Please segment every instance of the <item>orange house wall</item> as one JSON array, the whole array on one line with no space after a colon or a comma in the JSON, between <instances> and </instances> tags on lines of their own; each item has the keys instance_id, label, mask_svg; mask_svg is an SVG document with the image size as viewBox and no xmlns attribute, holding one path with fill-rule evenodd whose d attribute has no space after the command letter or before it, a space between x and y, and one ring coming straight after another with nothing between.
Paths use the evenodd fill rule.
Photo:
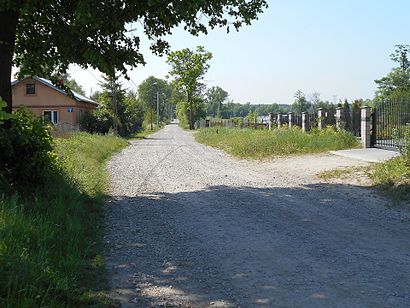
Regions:
<instances>
[{"instance_id":1,"label":"orange house wall","mask_svg":"<svg viewBox=\"0 0 410 308\"><path fill-rule=\"evenodd\" d=\"M79 102L33 79L27 79L14 86L12 90L13 96L13 110L15 110L21 105L25 106L37 116L42 116L44 111L58 111L58 124L65 123L69 123L76 126L79 122L80 116L80 110L93 110L97 107L88 103ZM31 95L26 93L26 84L29 84L34 82L36 89L36 94ZM73 112L68 112L69 107L74 108Z\"/></svg>"}]
</instances>

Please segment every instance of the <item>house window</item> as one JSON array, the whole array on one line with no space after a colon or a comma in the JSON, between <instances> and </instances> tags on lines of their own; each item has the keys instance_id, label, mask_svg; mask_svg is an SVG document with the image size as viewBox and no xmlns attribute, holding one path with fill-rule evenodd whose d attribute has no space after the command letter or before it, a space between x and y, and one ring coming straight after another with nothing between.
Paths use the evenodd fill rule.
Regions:
<instances>
[{"instance_id":1,"label":"house window","mask_svg":"<svg viewBox=\"0 0 410 308\"><path fill-rule=\"evenodd\" d=\"M57 111L45 111L44 110L43 115L44 120L48 121L54 124L57 124L58 122L58 115Z\"/></svg>"},{"instance_id":2,"label":"house window","mask_svg":"<svg viewBox=\"0 0 410 308\"><path fill-rule=\"evenodd\" d=\"M36 91L35 84L26 84L26 94L31 95L36 94Z\"/></svg>"}]
</instances>

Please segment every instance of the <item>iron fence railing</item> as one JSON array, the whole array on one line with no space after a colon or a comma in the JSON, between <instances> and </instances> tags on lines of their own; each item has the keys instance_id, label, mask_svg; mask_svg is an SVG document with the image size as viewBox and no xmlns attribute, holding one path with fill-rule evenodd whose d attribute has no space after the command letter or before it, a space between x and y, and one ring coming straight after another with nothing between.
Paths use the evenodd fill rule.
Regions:
<instances>
[{"instance_id":1,"label":"iron fence railing","mask_svg":"<svg viewBox=\"0 0 410 308\"><path fill-rule=\"evenodd\" d=\"M403 142L403 135L407 125L410 125L410 102L403 100L387 100L378 104L374 109L372 115L372 145L376 147L385 148L398 148L402 146Z\"/></svg>"}]
</instances>

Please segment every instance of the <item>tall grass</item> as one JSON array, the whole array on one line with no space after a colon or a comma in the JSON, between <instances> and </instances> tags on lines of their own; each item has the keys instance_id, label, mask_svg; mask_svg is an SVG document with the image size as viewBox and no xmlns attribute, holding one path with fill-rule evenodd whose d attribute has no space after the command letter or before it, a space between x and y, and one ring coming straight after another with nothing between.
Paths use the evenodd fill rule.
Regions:
<instances>
[{"instance_id":1,"label":"tall grass","mask_svg":"<svg viewBox=\"0 0 410 308\"><path fill-rule=\"evenodd\" d=\"M410 156L406 155L402 155L385 162L376 164L372 171L369 173L370 177L377 186L387 193L392 197L399 200L409 200L410 196Z\"/></svg>"},{"instance_id":2,"label":"tall grass","mask_svg":"<svg viewBox=\"0 0 410 308\"><path fill-rule=\"evenodd\" d=\"M0 200L0 307L60 307L67 306L76 307L108 304L98 292L104 285L104 266L101 251L102 210L101 203L108 179L105 170L105 162L113 153L128 145L125 140L115 137L108 137L79 133L64 139L57 139L55 143L56 154L61 173L50 175L47 184L36 189L34 195L26 196L22 193L4 196Z\"/></svg>"},{"instance_id":3,"label":"tall grass","mask_svg":"<svg viewBox=\"0 0 410 308\"><path fill-rule=\"evenodd\" d=\"M215 128L201 129L195 136L197 141L208 145L222 149L231 154L238 157L251 158L262 158L272 156L277 156L306 153L312 153L356 147L358 143L355 137L351 134L345 131L337 131L330 127L320 131L316 130L309 133L304 133L298 128L282 128L271 131L265 130L242 129L232 128Z\"/></svg>"}]
</instances>

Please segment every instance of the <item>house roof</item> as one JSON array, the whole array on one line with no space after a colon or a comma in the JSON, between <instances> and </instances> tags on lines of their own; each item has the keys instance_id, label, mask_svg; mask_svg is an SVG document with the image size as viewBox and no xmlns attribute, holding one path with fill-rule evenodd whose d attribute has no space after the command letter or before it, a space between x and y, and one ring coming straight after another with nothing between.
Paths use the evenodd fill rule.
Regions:
<instances>
[{"instance_id":1,"label":"house roof","mask_svg":"<svg viewBox=\"0 0 410 308\"><path fill-rule=\"evenodd\" d=\"M47 86L52 88L57 91L65 95L69 94L64 90L54 85L50 80L43 78L35 76L30 77L29 75L28 77L26 77L21 80L16 80L11 83L12 87L13 86L17 84L26 79L31 78ZM74 99L80 102L90 103L93 104L98 105L98 103L91 99L73 90L71 90L72 93L74 97Z\"/></svg>"}]
</instances>

